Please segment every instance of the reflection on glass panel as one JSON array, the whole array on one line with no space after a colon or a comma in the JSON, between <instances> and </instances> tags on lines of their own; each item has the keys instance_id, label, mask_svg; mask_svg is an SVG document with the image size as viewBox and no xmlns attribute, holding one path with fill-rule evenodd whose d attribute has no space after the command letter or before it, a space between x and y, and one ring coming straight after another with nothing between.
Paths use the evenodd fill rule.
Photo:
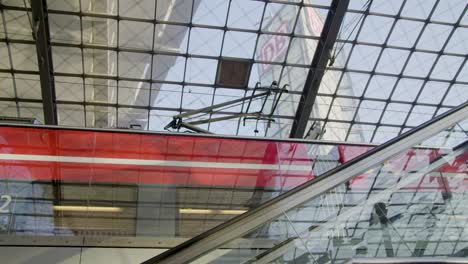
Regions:
<instances>
[{"instance_id":1,"label":"reflection on glass panel","mask_svg":"<svg viewBox=\"0 0 468 264\"><path fill-rule=\"evenodd\" d=\"M15 76L15 80L16 96L20 98L33 99L42 99L41 92L40 79L39 75L23 74L16 74Z\"/></svg>"},{"instance_id":2,"label":"reflection on glass panel","mask_svg":"<svg viewBox=\"0 0 468 264\"><path fill-rule=\"evenodd\" d=\"M116 46L117 40L117 21L112 19L108 19L95 17L91 17L84 16L82 19L83 33L82 31L83 43L86 44L91 44L102 45L108 47L112 47Z\"/></svg>"},{"instance_id":3,"label":"reflection on glass panel","mask_svg":"<svg viewBox=\"0 0 468 264\"><path fill-rule=\"evenodd\" d=\"M87 102L101 102L116 103L117 99L117 82L114 80L101 79L97 79L87 78L85 81L85 98Z\"/></svg>"},{"instance_id":4,"label":"reflection on glass panel","mask_svg":"<svg viewBox=\"0 0 468 264\"><path fill-rule=\"evenodd\" d=\"M380 126L376 129L374 137L372 140L373 143L381 144L399 135L399 134L401 130L399 127L381 126Z\"/></svg>"},{"instance_id":5,"label":"reflection on glass panel","mask_svg":"<svg viewBox=\"0 0 468 264\"><path fill-rule=\"evenodd\" d=\"M149 93L150 83L146 82L138 82L124 81L120 81L118 88L118 98L117 102L120 104L133 106L131 105L148 106L149 104Z\"/></svg>"},{"instance_id":6,"label":"reflection on glass panel","mask_svg":"<svg viewBox=\"0 0 468 264\"><path fill-rule=\"evenodd\" d=\"M413 102L416 98L424 82L421 80L405 78L401 78L403 79L399 79L398 83L393 93L392 98L394 100L410 102Z\"/></svg>"},{"instance_id":7,"label":"reflection on glass panel","mask_svg":"<svg viewBox=\"0 0 468 264\"><path fill-rule=\"evenodd\" d=\"M376 0L372 3L370 11L371 10L373 12L385 14L396 15L399 11L402 5L403 1L404 0L395 0L391 1L381 0Z\"/></svg>"},{"instance_id":8,"label":"reflection on glass panel","mask_svg":"<svg viewBox=\"0 0 468 264\"><path fill-rule=\"evenodd\" d=\"M313 39L299 38L293 38L289 48L290 49L288 54L287 61L288 63L295 64L305 65L309 66L311 64L314 52L317 46L318 41ZM304 51L309 51L305 53Z\"/></svg>"},{"instance_id":9,"label":"reflection on glass panel","mask_svg":"<svg viewBox=\"0 0 468 264\"><path fill-rule=\"evenodd\" d=\"M119 2L118 9L119 7L119 15L122 16L132 17L139 18L152 19L154 18L155 2L156 1L148 0L129 1L125 0L118 0Z\"/></svg>"},{"instance_id":10,"label":"reflection on glass panel","mask_svg":"<svg viewBox=\"0 0 468 264\"><path fill-rule=\"evenodd\" d=\"M456 29L455 30L446 47L444 50L447 52L455 53L460 54L467 54L468 52L468 48L467 46L462 44L466 39L466 37L468 33L468 28L462 27ZM468 22L468 16L464 15L467 19Z\"/></svg>"},{"instance_id":11,"label":"reflection on glass panel","mask_svg":"<svg viewBox=\"0 0 468 264\"><path fill-rule=\"evenodd\" d=\"M117 115L117 127L124 128L128 128L143 129L143 130L147 129L148 119L149 114L147 109L127 108L121 107L116 110L118 110Z\"/></svg>"},{"instance_id":12,"label":"reflection on glass panel","mask_svg":"<svg viewBox=\"0 0 468 264\"><path fill-rule=\"evenodd\" d=\"M142 53L120 52L118 54L118 59L119 63L118 68L118 74L121 76L130 78L141 79L147 79L150 74L151 58L151 54Z\"/></svg>"},{"instance_id":13,"label":"reflection on glass panel","mask_svg":"<svg viewBox=\"0 0 468 264\"><path fill-rule=\"evenodd\" d=\"M302 35L318 37L320 36L323 28L324 21L328 14L328 9L321 9L309 7L303 7L300 11L298 20L295 31L296 35Z\"/></svg>"},{"instance_id":14,"label":"reflection on glass panel","mask_svg":"<svg viewBox=\"0 0 468 264\"><path fill-rule=\"evenodd\" d=\"M52 49L52 54L54 61L53 65L54 67L54 71L64 73L79 73L77 74L83 73L83 69L82 50L78 48L65 47L53 46Z\"/></svg>"},{"instance_id":15,"label":"reflection on glass panel","mask_svg":"<svg viewBox=\"0 0 468 264\"><path fill-rule=\"evenodd\" d=\"M35 118L38 121L42 124L44 124L44 120L42 103L36 103L20 102L18 103L19 113L19 117Z\"/></svg>"},{"instance_id":16,"label":"reflection on glass panel","mask_svg":"<svg viewBox=\"0 0 468 264\"><path fill-rule=\"evenodd\" d=\"M383 44L387 38L390 32L391 27L395 20L395 19L379 16L374 16L370 15L367 16L359 35L358 40L363 42L379 44Z\"/></svg>"},{"instance_id":17,"label":"reflection on glass panel","mask_svg":"<svg viewBox=\"0 0 468 264\"><path fill-rule=\"evenodd\" d=\"M11 68L10 61L10 60L6 58L9 58L9 54L8 47L6 43L0 42L0 57L5 58L0 61L0 69L7 69Z\"/></svg>"},{"instance_id":18,"label":"reflection on glass panel","mask_svg":"<svg viewBox=\"0 0 468 264\"><path fill-rule=\"evenodd\" d=\"M262 15L264 7L267 4L257 1L241 0L231 2L229 17L228 20L228 27L237 28L253 29L254 30L259 29Z\"/></svg>"},{"instance_id":19,"label":"reflection on glass panel","mask_svg":"<svg viewBox=\"0 0 468 264\"><path fill-rule=\"evenodd\" d=\"M12 67L18 70L30 70L37 71L38 69L36 49L35 45L23 44L15 44L11 43L13 44L9 44L11 56L13 64Z\"/></svg>"},{"instance_id":20,"label":"reflection on glass panel","mask_svg":"<svg viewBox=\"0 0 468 264\"><path fill-rule=\"evenodd\" d=\"M85 115L86 121L86 126L89 127L103 128L110 127L116 127L116 108L114 107L96 106L90 105L85 106L86 116Z\"/></svg>"},{"instance_id":21,"label":"reflection on glass panel","mask_svg":"<svg viewBox=\"0 0 468 264\"><path fill-rule=\"evenodd\" d=\"M433 72L431 74L431 78L438 79L447 80L451 80L455 77L463 62L463 58L459 57L444 55L439 58Z\"/></svg>"},{"instance_id":22,"label":"reflection on glass panel","mask_svg":"<svg viewBox=\"0 0 468 264\"><path fill-rule=\"evenodd\" d=\"M218 62L217 60L208 59L194 58L189 58L187 61L185 80L186 82L206 84L213 84L215 80L215 76Z\"/></svg>"},{"instance_id":23,"label":"reflection on glass panel","mask_svg":"<svg viewBox=\"0 0 468 264\"><path fill-rule=\"evenodd\" d=\"M293 5L289 5L274 3L267 3L265 14L262 23L262 31L266 32L277 33L292 33L295 22L296 17L299 10L298 6Z\"/></svg>"},{"instance_id":24,"label":"reflection on glass panel","mask_svg":"<svg viewBox=\"0 0 468 264\"><path fill-rule=\"evenodd\" d=\"M51 41L62 43L66 43L77 44L81 43L81 30L80 17L76 16L56 14L50 14L48 17L49 22L50 34Z\"/></svg>"},{"instance_id":25,"label":"reflection on glass panel","mask_svg":"<svg viewBox=\"0 0 468 264\"><path fill-rule=\"evenodd\" d=\"M286 88L290 91L302 92L309 70L308 68L302 67L286 66L282 72L281 85L279 86L283 86L285 84L290 85Z\"/></svg>"},{"instance_id":26,"label":"reflection on glass panel","mask_svg":"<svg viewBox=\"0 0 468 264\"><path fill-rule=\"evenodd\" d=\"M192 22L195 24L200 24L218 26L224 26L226 22L226 18L228 9L229 1L225 0L195 0L194 4L197 8L193 15Z\"/></svg>"},{"instance_id":27,"label":"reflection on glass panel","mask_svg":"<svg viewBox=\"0 0 468 264\"><path fill-rule=\"evenodd\" d=\"M190 86L186 86L184 89L183 97L182 102L182 108L187 109L198 109L206 107L212 104L214 90L213 88L205 87Z\"/></svg>"},{"instance_id":28,"label":"reflection on glass panel","mask_svg":"<svg viewBox=\"0 0 468 264\"><path fill-rule=\"evenodd\" d=\"M156 24L155 28L154 43L154 47L155 51L163 51L180 53L184 53L187 49L188 36L189 28L184 26L171 25L167 24Z\"/></svg>"},{"instance_id":29,"label":"reflection on glass panel","mask_svg":"<svg viewBox=\"0 0 468 264\"><path fill-rule=\"evenodd\" d=\"M195 27L191 29L190 34L191 34L188 51L191 53L201 55L219 56L222 42L223 35L223 31L219 30Z\"/></svg>"},{"instance_id":30,"label":"reflection on glass panel","mask_svg":"<svg viewBox=\"0 0 468 264\"><path fill-rule=\"evenodd\" d=\"M230 57L245 58L252 58L257 38L257 34L243 32L231 31L227 31L225 35L222 54L224 56Z\"/></svg>"},{"instance_id":31,"label":"reflection on glass panel","mask_svg":"<svg viewBox=\"0 0 468 264\"><path fill-rule=\"evenodd\" d=\"M28 40L32 40L32 31L30 22L29 18L32 14L30 12L10 10L6 10L2 12L4 19L5 26L7 30L8 37L13 39ZM4 28L2 27L1 31L4 31Z\"/></svg>"},{"instance_id":32,"label":"reflection on glass panel","mask_svg":"<svg viewBox=\"0 0 468 264\"><path fill-rule=\"evenodd\" d=\"M54 78L55 84L55 92L57 100L69 101L73 101L80 102L84 101L84 90L83 79L75 77L62 77L58 76Z\"/></svg>"},{"instance_id":33,"label":"reflection on glass panel","mask_svg":"<svg viewBox=\"0 0 468 264\"><path fill-rule=\"evenodd\" d=\"M325 132L322 137L323 140L341 141L345 141L346 140L346 136L350 128L350 124L349 123L329 122L325 124L325 129L324 127Z\"/></svg>"},{"instance_id":34,"label":"reflection on glass panel","mask_svg":"<svg viewBox=\"0 0 468 264\"><path fill-rule=\"evenodd\" d=\"M411 56L404 71L405 75L421 77L427 77L432 67L432 64L436 61L437 57L437 55L436 54L421 52L414 52Z\"/></svg>"},{"instance_id":35,"label":"reflection on glass panel","mask_svg":"<svg viewBox=\"0 0 468 264\"><path fill-rule=\"evenodd\" d=\"M468 85L456 84L455 84L451 86L449 91L443 103L445 105L450 106L454 106L459 105L467 101L468 101L468 92L467 94L468 89Z\"/></svg>"},{"instance_id":36,"label":"reflection on glass panel","mask_svg":"<svg viewBox=\"0 0 468 264\"><path fill-rule=\"evenodd\" d=\"M330 111L329 118L335 120L344 120L349 121L353 120L357 107L359 103L359 100L350 99L344 98L336 98L334 101Z\"/></svg>"},{"instance_id":37,"label":"reflection on glass panel","mask_svg":"<svg viewBox=\"0 0 468 264\"><path fill-rule=\"evenodd\" d=\"M420 38L416 47L425 50L440 51L446 41L448 36L452 30L453 27L436 24L429 23L426 27L421 37Z\"/></svg>"},{"instance_id":38,"label":"reflection on glass panel","mask_svg":"<svg viewBox=\"0 0 468 264\"><path fill-rule=\"evenodd\" d=\"M380 59L377 66L376 71L386 73L396 74L400 74L408 58L408 56L410 52L406 50L396 49L385 48L383 51Z\"/></svg>"},{"instance_id":39,"label":"reflection on glass panel","mask_svg":"<svg viewBox=\"0 0 468 264\"><path fill-rule=\"evenodd\" d=\"M444 1L438 4L436 10L435 8L434 13L431 17L431 21L437 21L451 23L455 23L463 13L464 8L466 7L466 3L461 0L457 0L453 1Z\"/></svg>"},{"instance_id":40,"label":"reflection on glass panel","mask_svg":"<svg viewBox=\"0 0 468 264\"><path fill-rule=\"evenodd\" d=\"M453 134L444 132L444 138L457 138L448 144L447 140L437 147L406 150L395 156L354 176L351 180L337 185L314 198L294 208L288 208L283 213L245 234L196 259L210 263L313 263L317 264L334 263L347 263L352 257L429 257L435 254L445 256L466 257L466 201L466 139L466 135L458 138ZM349 160L366 151L364 146L360 150L343 147L339 149L342 160ZM438 138L439 134L427 140Z\"/></svg>"},{"instance_id":41,"label":"reflection on glass panel","mask_svg":"<svg viewBox=\"0 0 468 264\"><path fill-rule=\"evenodd\" d=\"M156 10L156 20L176 22L189 23L191 20L192 1L178 0L170 0L166 1L159 1Z\"/></svg>"},{"instance_id":42,"label":"reflection on glass panel","mask_svg":"<svg viewBox=\"0 0 468 264\"><path fill-rule=\"evenodd\" d=\"M441 100L437 98L443 98L450 84L446 82L429 81L425 83L425 84L422 91L419 96L417 101L423 103L437 104L437 103Z\"/></svg>"},{"instance_id":43,"label":"reflection on glass panel","mask_svg":"<svg viewBox=\"0 0 468 264\"><path fill-rule=\"evenodd\" d=\"M367 87L367 89L364 95L366 98L370 98L385 99L389 98L397 80L397 78L395 77L391 77L378 75L374 75L371 79Z\"/></svg>"},{"instance_id":44,"label":"reflection on glass panel","mask_svg":"<svg viewBox=\"0 0 468 264\"><path fill-rule=\"evenodd\" d=\"M79 1L81 0L47 0L47 5L49 9L57 10L70 11L80 11L80 5Z\"/></svg>"},{"instance_id":45,"label":"reflection on glass panel","mask_svg":"<svg viewBox=\"0 0 468 264\"><path fill-rule=\"evenodd\" d=\"M0 97L10 98L14 98L15 96L15 90L13 84L13 77L11 74L5 73L0 73Z\"/></svg>"},{"instance_id":46,"label":"reflection on glass panel","mask_svg":"<svg viewBox=\"0 0 468 264\"><path fill-rule=\"evenodd\" d=\"M151 83L151 106L157 107L176 108L180 106L182 90L182 86L178 85L159 83ZM155 129L160 131L161 128ZM170 122L167 122L163 127Z\"/></svg>"},{"instance_id":47,"label":"reflection on glass panel","mask_svg":"<svg viewBox=\"0 0 468 264\"><path fill-rule=\"evenodd\" d=\"M426 106L422 105L417 105L415 106L414 106L407 120L406 125L412 126L416 126L421 124L422 123L431 119L436 109L435 107Z\"/></svg>"},{"instance_id":48,"label":"reflection on glass panel","mask_svg":"<svg viewBox=\"0 0 468 264\"><path fill-rule=\"evenodd\" d=\"M96 0L81 0L81 11L89 13L96 13L113 14L117 14L118 0L94 1Z\"/></svg>"},{"instance_id":49,"label":"reflection on glass panel","mask_svg":"<svg viewBox=\"0 0 468 264\"><path fill-rule=\"evenodd\" d=\"M381 48L372 46L362 45L355 45L350 58L348 62L348 67L351 69L369 71L371 71L377 61Z\"/></svg>"},{"instance_id":50,"label":"reflection on glass panel","mask_svg":"<svg viewBox=\"0 0 468 264\"><path fill-rule=\"evenodd\" d=\"M409 17L413 18L426 19L428 18L436 2L436 0L429 0L425 1L417 0L409 0L405 5L403 10L402 11L402 16Z\"/></svg>"},{"instance_id":51,"label":"reflection on glass panel","mask_svg":"<svg viewBox=\"0 0 468 264\"><path fill-rule=\"evenodd\" d=\"M411 107L409 104L389 103L386 109L382 118L382 124L400 125L404 124L404 123L409 112Z\"/></svg>"},{"instance_id":52,"label":"reflection on glass panel","mask_svg":"<svg viewBox=\"0 0 468 264\"><path fill-rule=\"evenodd\" d=\"M19 112L17 104L14 102L4 101L0 101L0 110L3 114L3 115L11 117L17 117L19 116Z\"/></svg>"},{"instance_id":53,"label":"reflection on glass panel","mask_svg":"<svg viewBox=\"0 0 468 264\"><path fill-rule=\"evenodd\" d=\"M359 106L358 115L360 119L360 121L374 123L378 121L382 113L384 106L385 108L385 103L383 102L368 100L363 100Z\"/></svg>"},{"instance_id":54,"label":"reflection on glass panel","mask_svg":"<svg viewBox=\"0 0 468 264\"><path fill-rule=\"evenodd\" d=\"M92 49L83 49L84 62L83 60L85 73L89 74L102 75L108 75L115 76L117 72L117 53L113 51L108 50Z\"/></svg>"},{"instance_id":55,"label":"reflection on glass panel","mask_svg":"<svg viewBox=\"0 0 468 264\"><path fill-rule=\"evenodd\" d=\"M277 35L261 34L257 43L256 53L255 56L256 60L263 62L281 62L285 60L286 53L290 40L288 36Z\"/></svg>"},{"instance_id":56,"label":"reflection on glass panel","mask_svg":"<svg viewBox=\"0 0 468 264\"><path fill-rule=\"evenodd\" d=\"M424 25L424 23L422 22L415 21L403 19L399 19L396 23L390 37L389 36L388 44L394 46L404 47L408 48L413 47L420 33L420 32Z\"/></svg>"}]
</instances>

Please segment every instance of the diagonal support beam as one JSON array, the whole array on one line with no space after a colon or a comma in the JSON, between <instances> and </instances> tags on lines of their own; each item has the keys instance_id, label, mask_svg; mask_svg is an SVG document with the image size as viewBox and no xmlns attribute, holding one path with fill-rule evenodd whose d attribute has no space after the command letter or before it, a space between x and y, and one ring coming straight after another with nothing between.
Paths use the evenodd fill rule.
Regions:
<instances>
[{"instance_id":1,"label":"diagonal support beam","mask_svg":"<svg viewBox=\"0 0 468 264\"><path fill-rule=\"evenodd\" d=\"M57 125L57 115L55 103L55 85L53 75L52 53L50 43L50 36L48 19L47 6L46 0L32 0L31 3L32 12L33 36L36 42L37 59L40 76L41 90L43 104L44 118L45 124L50 125Z\"/></svg>"},{"instance_id":2,"label":"diagonal support beam","mask_svg":"<svg viewBox=\"0 0 468 264\"><path fill-rule=\"evenodd\" d=\"M331 57L331 52L335 43L347 9L349 4L349 0L333 0L320 37L307 77L292 127L290 135L291 138L303 138L307 125L319 88L322 79L328 62Z\"/></svg>"}]
</instances>

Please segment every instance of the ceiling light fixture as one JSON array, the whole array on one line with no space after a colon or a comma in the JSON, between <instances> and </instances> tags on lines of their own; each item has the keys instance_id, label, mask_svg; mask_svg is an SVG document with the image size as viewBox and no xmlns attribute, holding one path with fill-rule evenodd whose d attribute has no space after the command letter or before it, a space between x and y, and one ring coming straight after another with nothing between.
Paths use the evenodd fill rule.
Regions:
<instances>
[{"instance_id":1,"label":"ceiling light fixture","mask_svg":"<svg viewBox=\"0 0 468 264\"><path fill-rule=\"evenodd\" d=\"M179 211L182 214L217 214L232 215L236 215L245 213L248 210L241 210L221 209L200 209L184 208L180 208Z\"/></svg>"},{"instance_id":2,"label":"ceiling light fixture","mask_svg":"<svg viewBox=\"0 0 468 264\"><path fill-rule=\"evenodd\" d=\"M114 207L94 206L72 206L58 205L54 205L53 208L56 211L65 211L84 212L113 212L121 212L123 209L119 207Z\"/></svg>"}]
</instances>

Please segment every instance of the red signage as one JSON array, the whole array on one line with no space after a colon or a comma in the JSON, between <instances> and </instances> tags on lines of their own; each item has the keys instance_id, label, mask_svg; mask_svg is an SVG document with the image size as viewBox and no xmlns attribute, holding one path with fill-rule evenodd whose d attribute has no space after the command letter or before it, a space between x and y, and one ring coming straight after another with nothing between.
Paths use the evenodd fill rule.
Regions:
<instances>
[{"instance_id":1,"label":"red signage","mask_svg":"<svg viewBox=\"0 0 468 264\"><path fill-rule=\"evenodd\" d=\"M283 35L272 35L263 45L260 49L259 60L262 61L271 62L278 61L278 57L279 58L284 55L287 49L288 43L288 37ZM287 33L287 27L289 22L285 21L274 31L277 33ZM271 68L272 64L262 64L262 71L266 71Z\"/></svg>"}]
</instances>

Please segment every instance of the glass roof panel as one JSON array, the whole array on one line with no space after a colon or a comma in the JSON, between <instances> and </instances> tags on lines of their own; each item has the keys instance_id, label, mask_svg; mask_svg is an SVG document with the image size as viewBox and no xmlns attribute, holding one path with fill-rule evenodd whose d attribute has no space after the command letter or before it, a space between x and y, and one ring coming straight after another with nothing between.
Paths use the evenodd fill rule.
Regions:
<instances>
[{"instance_id":1,"label":"glass roof panel","mask_svg":"<svg viewBox=\"0 0 468 264\"><path fill-rule=\"evenodd\" d=\"M268 127L268 122L248 122L245 127L238 119L209 123L206 127L220 133L262 136L288 137L296 112L310 69L332 0L257 1L199 0L136 1L126 0L49 0L47 3L56 100L59 105L60 124L107 127L124 126L134 121L151 130L163 130L165 125L157 126L171 114L250 95L256 84L267 87L275 80L281 86L288 85L289 94L283 94L277 109L272 116L277 125ZM328 66L322 79L308 127L316 120L322 128L328 127L329 138L364 141L371 141L373 136L355 134L361 131L382 131L381 124L399 126L400 131L419 124L413 113L417 106L431 107L433 115L463 102L468 78L467 18L466 3L462 0L447 1L425 0L351 0L332 52L333 60ZM0 99L8 110L15 106L14 116L37 113L18 109L23 105L36 110L42 102L35 40L32 32L31 9L28 2L2 1L0 25ZM218 80L220 60L243 61L248 68L245 72L247 86L225 89ZM64 117L77 113L76 122L65 121ZM231 108L237 112L246 110L245 103ZM408 124L401 120L406 113ZM222 111L213 115L229 115ZM242 69L234 69L229 76ZM222 124L234 127L224 129ZM255 103L256 110L262 104Z\"/></svg>"}]
</instances>

